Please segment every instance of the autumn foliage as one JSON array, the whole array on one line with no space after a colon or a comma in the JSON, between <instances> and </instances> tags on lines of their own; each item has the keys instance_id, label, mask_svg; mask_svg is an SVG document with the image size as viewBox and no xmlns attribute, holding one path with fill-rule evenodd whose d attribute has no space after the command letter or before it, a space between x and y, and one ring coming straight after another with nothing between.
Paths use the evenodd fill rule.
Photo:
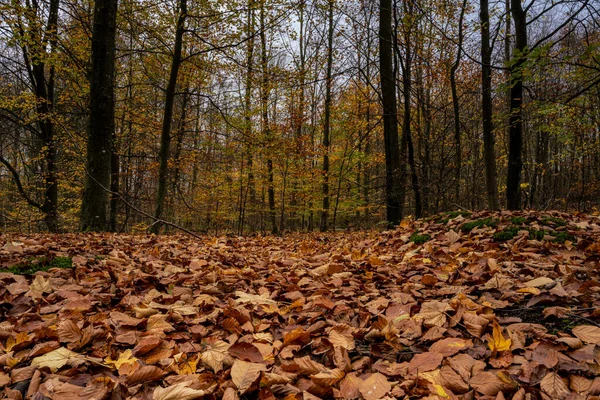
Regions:
<instances>
[{"instance_id":1,"label":"autumn foliage","mask_svg":"<svg viewBox=\"0 0 600 400\"><path fill-rule=\"evenodd\" d=\"M12 268L41 259L71 258L73 266L28 274L0 273L0 386L4 398L101 399L105 398L168 399L222 398L298 399L333 398L347 399L412 398L506 398L581 399L600 394L596 346L600 341L597 304L600 221L596 216L505 212L494 214L440 216L415 222L406 221L395 231L348 234L296 235L288 237L226 237L198 240L180 236L134 236L109 234L13 236L0 236L2 266ZM543 237L532 237L525 227L509 240L493 235L516 223L546 232ZM497 225L461 229L466 223L489 218ZM429 234L430 240L418 245L409 240L416 232ZM555 241L560 232L568 233L573 240Z\"/></svg>"}]
</instances>

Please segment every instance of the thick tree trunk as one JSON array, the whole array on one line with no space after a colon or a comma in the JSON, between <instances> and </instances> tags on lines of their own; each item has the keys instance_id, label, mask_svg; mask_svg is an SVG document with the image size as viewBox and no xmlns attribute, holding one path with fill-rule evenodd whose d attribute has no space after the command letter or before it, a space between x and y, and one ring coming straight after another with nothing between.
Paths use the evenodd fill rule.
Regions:
<instances>
[{"instance_id":1,"label":"thick tree trunk","mask_svg":"<svg viewBox=\"0 0 600 400\"><path fill-rule=\"evenodd\" d=\"M323 162L323 176L322 191L323 199L322 203L323 207L321 217L320 226L320 230L325 233L329 228L329 223L328 219L329 215L330 200L329 193L329 174L330 130L330 121L332 94L331 96L332 78L333 50L333 35L334 31L333 22L333 16L334 0L328 0L329 5L328 10L328 51L326 77L326 87L325 102L324 119L323 140L322 144L324 149Z\"/></svg>"},{"instance_id":2,"label":"thick tree trunk","mask_svg":"<svg viewBox=\"0 0 600 400\"><path fill-rule=\"evenodd\" d=\"M187 16L187 0L180 0L179 5L179 15L177 23L174 49L169 79L165 96L165 106L161 134L161 140L159 154L159 177L154 216L157 219L151 227L150 232L156 234L160 233L161 223L158 222L162 217L168 185L168 162L170 153L171 135L171 125L173 117L173 108L179 68L181 64L183 37L185 30L185 20Z\"/></svg>"},{"instance_id":3,"label":"thick tree trunk","mask_svg":"<svg viewBox=\"0 0 600 400\"><path fill-rule=\"evenodd\" d=\"M394 71L393 66L392 43L392 0L380 0L379 42L380 64L380 74L382 98L384 139L385 157L386 206L387 222L392 225L398 225L402 217L400 193L401 188L400 167L400 152L398 136L398 129Z\"/></svg>"},{"instance_id":4,"label":"thick tree trunk","mask_svg":"<svg viewBox=\"0 0 600 400\"><path fill-rule=\"evenodd\" d=\"M487 199L488 208L492 210L499 210L496 174L496 160L495 156L492 114L493 110L492 99L491 54L489 24L489 7L488 0L480 0L481 46L482 74L482 121L484 148L485 170Z\"/></svg>"},{"instance_id":5,"label":"thick tree trunk","mask_svg":"<svg viewBox=\"0 0 600 400\"><path fill-rule=\"evenodd\" d=\"M108 193L111 177L111 157L113 136L115 127L114 120L114 87L115 53L116 21L118 0L96 0L94 8L94 19L92 37L92 46L90 88L90 114L88 131L86 175L81 214L80 229L84 231L105 231L109 229L108 222Z\"/></svg>"},{"instance_id":6,"label":"thick tree trunk","mask_svg":"<svg viewBox=\"0 0 600 400\"><path fill-rule=\"evenodd\" d=\"M521 208L521 185L523 138L522 107L523 105L523 69L527 56L527 37L526 14L522 7L521 0L511 0L511 8L515 29L515 49L510 67L510 83L511 87L510 92L509 144L508 163L507 186L507 208L511 210L517 210Z\"/></svg>"}]
</instances>

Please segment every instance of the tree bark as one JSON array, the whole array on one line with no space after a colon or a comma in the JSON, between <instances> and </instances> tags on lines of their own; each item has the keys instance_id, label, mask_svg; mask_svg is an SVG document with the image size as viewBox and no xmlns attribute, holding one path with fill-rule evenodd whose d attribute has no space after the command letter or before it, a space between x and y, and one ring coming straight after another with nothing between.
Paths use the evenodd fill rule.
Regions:
<instances>
[{"instance_id":1,"label":"tree bark","mask_svg":"<svg viewBox=\"0 0 600 400\"><path fill-rule=\"evenodd\" d=\"M392 0L380 0L379 44L381 89L382 95L384 142L385 154L386 211L387 222L392 225L398 225L402 217L400 194L401 179L399 175L400 167L400 153L398 135L397 110L395 88L395 80L393 66L392 43Z\"/></svg>"},{"instance_id":2,"label":"tree bark","mask_svg":"<svg viewBox=\"0 0 600 400\"><path fill-rule=\"evenodd\" d=\"M456 73L460 65L463 47L463 23L466 6L466 0L463 0L458 23L459 24L458 37L457 52L455 60L450 69L450 79L452 102L453 106L454 122L455 150L455 201L460 205L461 166L462 162L462 149L461 142L459 102L456 83Z\"/></svg>"},{"instance_id":3,"label":"tree bark","mask_svg":"<svg viewBox=\"0 0 600 400\"><path fill-rule=\"evenodd\" d=\"M492 210L499 210L496 174L496 162L494 144L493 122L492 83L491 54L489 24L489 4L488 0L480 0L481 45L482 75L482 121L484 148L485 170L486 182L487 200L488 208Z\"/></svg>"},{"instance_id":4,"label":"tree bark","mask_svg":"<svg viewBox=\"0 0 600 400\"><path fill-rule=\"evenodd\" d=\"M279 232L276 219L274 182L274 177L273 160L270 151L273 148L272 143L272 135L269 124L268 105L270 89L269 88L268 64L267 53L265 11L265 0L261 0L260 9L260 30L261 52L261 66L262 70L261 85L261 110L262 128L264 136L267 141L269 146L269 152L267 160L267 172L268 186L267 190L269 213L272 233L276 234Z\"/></svg>"},{"instance_id":5,"label":"tree bark","mask_svg":"<svg viewBox=\"0 0 600 400\"><path fill-rule=\"evenodd\" d=\"M179 68L181 64L183 37L185 30L185 22L187 15L187 0L180 0L179 5L179 15L176 29L174 50L172 60L170 74L165 96L165 107L163 117L159 155L159 177L154 216L157 220L161 219L163 214L165 199L167 193L168 183L168 162L170 153L171 135L171 125L173 117L173 108ZM150 232L156 234L160 233L161 223L155 222L151 227Z\"/></svg>"},{"instance_id":6,"label":"tree bark","mask_svg":"<svg viewBox=\"0 0 600 400\"><path fill-rule=\"evenodd\" d=\"M508 210L517 210L521 208L521 191L520 186L521 182L523 139L522 109L523 103L523 69L527 56L527 37L526 14L522 7L521 0L511 0L511 8L515 30L515 50L510 65L510 96L509 139L508 166L506 199Z\"/></svg>"},{"instance_id":7,"label":"tree bark","mask_svg":"<svg viewBox=\"0 0 600 400\"><path fill-rule=\"evenodd\" d=\"M328 219L329 215L330 200L329 193L329 174L330 130L331 103L332 99L331 91L332 83L333 46L333 33L334 35L333 18L334 0L328 0L328 51L326 77L326 86L324 118L323 141L322 143L324 152L323 159L323 181L322 185L323 205L320 224L320 229L323 233L329 229L329 223Z\"/></svg>"},{"instance_id":8,"label":"tree bark","mask_svg":"<svg viewBox=\"0 0 600 400\"><path fill-rule=\"evenodd\" d=\"M111 176L111 157L113 137L115 127L114 118L114 86L116 22L118 0L96 0L94 8L94 19L92 37L92 46L90 88L90 112L88 132L85 187L82 201L80 227L81 231L105 231L109 228L108 219L108 192Z\"/></svg>"}]
</instances>

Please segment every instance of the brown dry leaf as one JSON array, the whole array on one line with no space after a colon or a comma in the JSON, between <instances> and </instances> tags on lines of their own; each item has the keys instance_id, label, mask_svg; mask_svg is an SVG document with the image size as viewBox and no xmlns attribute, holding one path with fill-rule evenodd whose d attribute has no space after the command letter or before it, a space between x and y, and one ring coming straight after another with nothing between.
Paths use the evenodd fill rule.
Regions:
<instances>
[{"instance_id":1,"label":"brown dry leaf","mask_svg":"<svg viewBox=\"0 0 600 400\"><path fill-rule=\"evenodd\" d=\"M472 340L466 340L459 338L447 338L438 341L432 345L429 349L429 351L441 354L446 357L452 356L465 349L473 346Z\"/></svg>"},{"instance_id":2,"label":"brown dry leaf","mask_svg":"<svg viewBox=\"0 0 600 400\"><path fill-rule=\"evenodd\" d=\"M233 382L236 386L240 394L244 394L259 378L262 371L266 371L266 366L262 364L248 362L240 360L235 360L231 369L231 377Z\"/></svg>"},{"instance_id":3,"label":"brown dry leaf","mask_svg":"<svg viewBox=\"0 0 600 400\"><path fill-rule=\"evenodd\" d=\"M360 378L357 377L356 373L353 372L348 374L341 380L340 385L340 392L341 396L345 399L355 399L361 397L360 387L363 382Z\"/></svg>"},{"instance_id":4,"label":"brown dry leaf","mask_svg":"<svg viewBox=\"0 0 600 400\"><path fill-rule=\"evenodd\" d=\"M42 356L34 358L31 363L32 366L36 366L42 368L47 367L54 373L67 364L72 365L76 365L82 363L86 360L85 356L71 351L63 347L61 347Z\"/></svg>"},{"instance_id":5,"label":"brown dry leaf","mask_svg":"<svg viewBox=\"0 0 600 400\"><path fill-rule=\"evenodd\" d=\"M319 385L328 386L333 386L345 376L345 372L338 368L333 369L325 371L310 376L311 380Z\"/></svg>"},{"instance_id":6,"label":"brown dry leaf","mask_svg":"<svg viewBox=\"0 0 600 400\"><path fill-rule=\"evenodd\" d=\"M299 369L300 373L311 375L321 372L327 371L327 368L321 364L311 359L310 356L304 356L306 357L299 358L295 360L295 363Z\"/></svg>"},{"instance_id":7,"label":"brown dry leaf","mask_svg":"<svg viewBox=\"0 0 600 400\"><path fill-rule=\"evenodd\" d=\"M572 333L578 338L587 343L596 344L600 344L600 327L593 326L589 325L580 325L572 328Z\"/></svg>"},{"instance_id":8,"label":"brown dry leaf","mask_svg":"<svg viewBox=\"0 0 600 400\"><path fill-rule=\"evenodd\" d=\"M438 326L442 326L446 323L447 319L447 312L453 310L451 306L447 302L433 301L429 301L422 304L420 312L413 317L418 320L422 320L424 325L427 327Z\"/></svg>"},{"instance_id":9,"label":"brown dry leaf","mask_svg":"<svg viewBox=\"0 0 600 400\"><path fill-rule=\"evenodd\" d=\"M40 275L36 275L34 280L30 286L29 292L27 292L27 295L33 298L38 298L42 297L46 293L52 293L54 289L49 279L46 279Z\"/></svg>"},{"instance_id":10,"label":"brown dry leaf","mask_svg":"<svg viewBox=\"0 0 600 400\"><path fill-rule=\"evenodd\" d=\"M541 277L525 282L525 286L530 287L534 287L536 288L541 287L553 282L555 281L550 278L546 277Z\"/></svg>"},{"instance_id":11,"label":"brown dry leaf","mask_svg":"<svg viewBox=\"0 0 600 400\"><path fill-rule=\"evenodd\" d=\"M162 378L165 373L162 369L155 366L150 365L146 365L131 374L127 376L126 382L130 385L134 385L140 383L158 380L158 379Z\"/></svg>"},{"instance_id":12,"label":"brown dry leaf","mask_svg":"<svg viewBox=\"0 0 600 400\"><path fill-rule=\"evenodd\" d=\"M512 387L505 382L496 374L488 371L484 371L478 373L472 377L469 381L469 383L477 392L487 396L496 396L500 392L507 391Z\"/></svg>"},{"instance_id":13,"label":"brown dry leaf","mask_svg":"<svg viewBox=\"0 0 600 400\"><path fill-rule=\"evenodd\" d=\"M207 346L207 350L201 354L201 358L202 362L208 366L216 373L222 370L225 363L227 363L230 358L227 352L230 346L229 344L223 341L219 340L212 340L206 342Z\"/></svg>"},{"instance_id":14,"label":"brown dry leaf","mask_svg":"<svg viewBox=\"0 0 600 400\"><path fill-rule=\"evenodd\" d=\"M255 362L259 363L264 361L263 355L257 347L252 344L241 342L239 342L234 344L228 348L228 353L234 357L242 360L251 362Z\"/></svg>"},{"instance_id":15,"label":"brown dry leaf","mask_svg":"<svg viewBox=\"0 0 600 400\"><path fill-rule=\"evenodd\" d=\"M384 375L378 373L374 373L360 384L359 389L365 400L374 400L379 399L386 395L391 389L391 384Z\"/></svg>"},{"instance_id":16,"label":"brown dry leaf","mask_svg":"<svg viewBox=\"0 0 600 400\"><path fill-rule=\"evenodd\" d=\"M65 320L60 322L57 331L60 342L71 343L76 342L80 340L82 336L82 332L79 328L76 323L71 320Z\"/></svg>"},{"instance_id":17,"label":"brown dry leaf","mask_svg":"<svg viewBox=\"0 0 600 400\"><path fill-rule=\"evenodd\" d=\"M355 342L352 333L355 329L350 326L345 324L341 324L333 327L329 332L329 340L332 344L332 345L341 347L347 350L353 350L355 347Z\"/></svg>"},{"instance_id":18,"label":"brown dry leaf","mask_svg":"<svg viewBox=\"0 0 600 400\"><path fill-rule=\"evenodd\" d=\"M409 364L408 369L408 373L412 375L434 370L439 366L441 362L444 357L442 354L434 352L428 352L414 355Z\"/></svg>"},{"instance_id":19,"label":"brown dry leaf","mask_svg":"<svg viewBox=\"0 0 600 400\"><path fill-rule=\"evenodd\" d=\"M208 394L203 390L198 390L187 387L193 382L183 382L164 388L158 387L154 390L152 400L190 400L197 399Z\"/></svg>"},{"instance_id":20,"label":"brown dry leaf","mask_svg":"<svg viewBox=\"0 0 600 400\"><path fill-rule=\"evenodd\" d=\"M570 395L570 391L567 385L563 379L559 375L554 372L550 372L544 377L540 383L540 388L548 395L553 399L564 399Z\"/></svg>"}]
</instances>

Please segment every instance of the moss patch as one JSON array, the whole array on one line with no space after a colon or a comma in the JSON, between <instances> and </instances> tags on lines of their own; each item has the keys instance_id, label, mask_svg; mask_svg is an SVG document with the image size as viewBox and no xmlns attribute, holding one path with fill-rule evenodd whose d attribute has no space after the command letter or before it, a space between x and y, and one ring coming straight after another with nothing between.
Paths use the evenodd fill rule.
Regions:
<instances>
[{"instance_id":1,"label":"moss patch","mask_svg":"<svg viewBox=\"0 0 600 400\"><path fill-rule=\"evenodd\" d=\"M489 218L484 218L478 220L465 223L460 227L461 231L466 233L471 232L474 228L492 227L492 228L497 226L498 221L497 219Z\"/></svg>"},{"instance_id":2,"label":"moss patch","mask_svg":"<svg viewBox=\"0 0 600 400\"><path fill-rule=\"evenodd\" d=\"M72 268L72 259L68 257L56 257L49 260L45 257L40 257L38 258L30 258L24 262L18 264L8 268L0 269L0 272L7 272L19 275L32 275L39 271L47 272L52 268Z\"/></svg>"},{"instance_id":3,"label":"moss patch","mask_svg":"<svg viewBox=\"0 0 600 400\"><path fill-rule=\"evenodd\" d=\"M422 244L426 243L427 241L431 240L431 238L429 234L421 234L416 233L412 234L409 240L414 243L419 245Z\"/></svg>"},{"instance_id":4,"label":"moss patch","mask_svg":"<svg viewBox=\"0 0 600 400\"><path fill-rule=\"evenodd\" d=\"M569 233L564 231L556 232L549 231L545 230L538 230L531 228L523 228L516 226L509 226L500 231L495 233L493 237L495 241L507 241L512 239L517 236L519 231L525 230L525 231L529 232L529 239L533 240L542 241L546 235L553 237L550 241L561 244L564 244L567 240L572 242L575 241L574 236Z\"/></svg>"}]
</instances>

